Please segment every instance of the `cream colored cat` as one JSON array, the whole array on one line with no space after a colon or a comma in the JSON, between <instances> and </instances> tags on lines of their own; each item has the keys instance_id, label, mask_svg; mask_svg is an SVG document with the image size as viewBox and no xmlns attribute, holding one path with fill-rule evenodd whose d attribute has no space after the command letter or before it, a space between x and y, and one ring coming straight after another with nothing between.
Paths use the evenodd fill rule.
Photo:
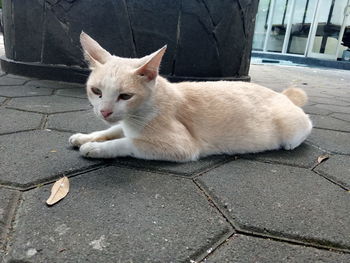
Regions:
<instances>
[{"instance_id":1,"label":"cream colored cat","mask_svg":"<svg viewBox=\"0 0 350 263\"><path fill-rule=\"evenodd\" d=\"M80 151L83 156L94 158L112 158L120 156L131 156L139 158L176 161L180 162L194 160L204 156L224 153L228 154L251 153L282 148L290 150L300 145L311 132L312 124L309 118L300 107L306 103L307 97L304 91L295 88L287 90L281 94L253 83L220 81L216 82L194 82L170 83L158 74L159 67L166 48L165 47L148 56L138 59L123 58L111 55L87 34L82 33L80 39L87 60L92 71L87 82L87 94L97 116L113 126L109 129L88 134L76 134L70 137L69 142L74 146L80 146Z\"/></svg>"}]
</instances>

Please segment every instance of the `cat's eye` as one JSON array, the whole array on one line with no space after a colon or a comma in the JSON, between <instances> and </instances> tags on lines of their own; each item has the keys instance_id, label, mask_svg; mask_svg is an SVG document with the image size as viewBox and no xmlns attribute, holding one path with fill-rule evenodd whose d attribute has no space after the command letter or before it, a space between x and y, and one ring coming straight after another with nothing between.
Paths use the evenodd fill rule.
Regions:
<instances>
[{"instance_id":1,"label":"cat's eye","mask_svg":"<svg viewBox=\"0 0 350 263\"><path fill-rule=\"evenodd\" d=\"M132 94L123 93L119 95L118 100L128 100L132 98L133 96L133 94Z\"/></svg>"},{"instance_id":2,"label":"cat's eye","mask_svg":"<svg viewBox=\"0 0 350 263\"><path fill-rule=\"evenodd\" d=\"M93 87L92 86L91 90L95 95L99 96L100 99L102 96L102 91L100 89Z\"/></svg>"}]
</instances>

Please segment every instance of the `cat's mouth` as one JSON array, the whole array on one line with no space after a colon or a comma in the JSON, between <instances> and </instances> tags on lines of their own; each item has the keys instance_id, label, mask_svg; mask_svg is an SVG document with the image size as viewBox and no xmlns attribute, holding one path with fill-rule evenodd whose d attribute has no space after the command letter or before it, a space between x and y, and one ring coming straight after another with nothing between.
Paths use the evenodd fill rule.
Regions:
<instances>
[{"instance_id":1,"label":"cat's mouth","mask_svg":"<svg viewBox=\"0 0 350 263\"><path fill-rule=\"evenodd\" d=\"M123 119L121 116L109 116L105 118L103 116L99 116L102 120L108 124L115 124L119 122Z\"/></svg>"}]
</instances>

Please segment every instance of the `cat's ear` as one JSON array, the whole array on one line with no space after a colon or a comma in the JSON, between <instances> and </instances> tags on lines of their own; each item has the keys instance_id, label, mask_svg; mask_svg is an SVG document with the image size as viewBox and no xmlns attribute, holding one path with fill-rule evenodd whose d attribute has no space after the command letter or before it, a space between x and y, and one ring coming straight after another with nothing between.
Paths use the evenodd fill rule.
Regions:
<instances>
[{"instance_id":1,"label":"cat's ear","mask_svg":"<svg viewBox=\"0 0 350 263\"><path fill-rule=\"evenodd\" d=\"M150 81L155 79L158 75L158 73L161 61L167 47L167 45L165 45L165 46L148 56L147 55L148 60L147 62L136 70L136 74L147 77L147 81L148 79Z\"/></svg>"},{"instance_id":2,"label":"cat's ear","mask_svg":"<svg viewBox=\"0 0 350 263\"><path fill-rule=\"evenodd\" d=\"M84 51L84 57L89 64L89 67L92 69L99 65L100 64L104 64L111 56L111 54L100 46L96 41L89 36L89 35L82 31L80 35L80 42L82 47Z\"/></svg>"}]
</instances>

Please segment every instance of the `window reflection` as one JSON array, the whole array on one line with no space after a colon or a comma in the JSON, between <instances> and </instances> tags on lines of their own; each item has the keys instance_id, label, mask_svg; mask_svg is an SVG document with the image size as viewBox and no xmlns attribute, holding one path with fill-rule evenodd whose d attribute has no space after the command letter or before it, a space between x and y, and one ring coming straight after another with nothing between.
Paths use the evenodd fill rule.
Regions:
<instances>
[{"instance_id":1,"label":"window reflection","mask_svg":"<svg viewBox=\"0 0 350 263\"><path fill-rule=\"evenodd\" d=\"M313 15L315 11L316 7L316 0L298 0L295 4L295 8L292 20L291 32L287 50L287 53L304 55L305 51L313 19Z\"/></svg>"},{"instance_id":2,"label":"window reflection","mask_svg":"<svg viewBox=\"0 0 350 263\"><path fill-rule=\"evenodd\" d=\"M276 3L273 14L271 31L269 37L267 47L267 51L274 52L281 52L283 47L284 40L286 32L288 20L291 13L291 0L278 0L280 1L276 1Z\"/></svg>"}]
</instances>

